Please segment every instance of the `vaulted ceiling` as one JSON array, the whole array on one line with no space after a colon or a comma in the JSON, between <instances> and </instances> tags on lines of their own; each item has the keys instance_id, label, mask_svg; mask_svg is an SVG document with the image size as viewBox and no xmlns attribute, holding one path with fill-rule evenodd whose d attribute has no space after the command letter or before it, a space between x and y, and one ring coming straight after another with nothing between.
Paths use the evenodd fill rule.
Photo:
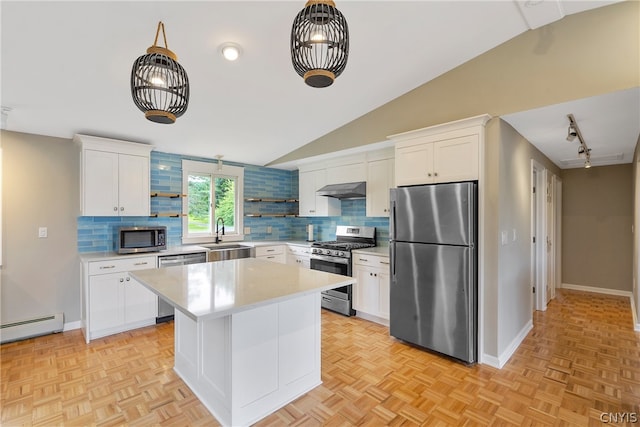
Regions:
<instances>
[{"instance_id":1,"label":"vaulted ceiling","mask_svg":"<svg viewBox=\"0 0 640 427\"><path fill-rule=\"evenodd\" d=\"M80 133L151 143L161 151L208 157L222 155L227 160L263 165L305 146L520 34L579 12L616 3L608 1L342 1L335 2L347 19L351 37L349 58L345 72L329 88L317 89L306 86L292 68L288 44L294 15L305 5L303 1L251 1L33 2L1 1L1 105L6 113L3 129L68 138ZM152 45L158 21L164 21L168 44L190 77L191 98L187 113L171 126L148 122L131 101L129 82L132 62ZM535 111L528 115L514 115L507 120L536 145L535 134L550 126L563 127L554 112L554 123L545 122L546 113ZM220 45L229 41L242 45L242 55L237 62L225 62L219 52ZM627 94L625 108L632 113L639 93ZM597 110L568 106L578 119ZM550 152L550 157L566 155Z\"/></svg>"}]
</instances>

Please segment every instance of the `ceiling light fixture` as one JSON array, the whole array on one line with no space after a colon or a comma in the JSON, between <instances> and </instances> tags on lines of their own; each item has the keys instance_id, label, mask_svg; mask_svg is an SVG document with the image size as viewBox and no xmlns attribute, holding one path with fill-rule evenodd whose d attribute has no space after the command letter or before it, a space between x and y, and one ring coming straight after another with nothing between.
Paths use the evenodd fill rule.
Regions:
<instances>
[{"instance_id":1,"label":"ceiling light fixture","mask_svg":"<svg viewBox=\"0 0 640 427\"><path fill-rule=\"evenodd\" d=\"M229 61L233 61L237 60L240 56L242 52L240 45L230 42L226 42L220 46L220 51L224 58Z\"/></svg>"},{"instance_id":2,"label":"ceiling light fixture","mask_svg":"<svg viewBox=\"0 0 640 427\"><path fill-rule=\"evenodd\" d=\"M146 54L139 57L133 64L131 75L131 92L135 105L143 112L148 120L158 123L171 124L186 112L189 100L189 83L187 74L183 67L177 62L177 57L168 47L163 23L159 22L153 46L149 47ZM165 48L157 45L159 32L162 31Z\"/></svg>"},{"instance_id":3,"label":"ceiling light fixture","mask_svg":"<svg viewBox=\"0 0 640 427\"><path fill-rule=\"evenodd\" d=\"M568 128L568 132L566 140L570 142L571 142L576 138L577 134L577 133L574 127L570 124Z\"/></svg>"},{"instance_id":4,"label":"ceiling light fixture","mask_svg":"<svg viewBox=\"0 0 640 427\"><path fill-rule=\"evenodd\" d=\"M585 142L578 126L575 118L572 114L568 114L567 116L570 122L567 140L572 141L576 137L578 138L580 145L578 149L578 156L585 159L584 167L588 169L592 166L590 160L590 155L591 149L588 148ZM568 138L573 137L570 139Z\"/></svg>"},{"instance_id":5,"label":"ceiling light fixture","mask_svg":"<svg viewBox=\"0 0 640 427\"><path fill-rule=\"evenodd\" d=\"M344 70L347 62L349 47L349 35L346 19L336 7L333 0L308 0L303 8L294 19L291 34L290 47L293 66L295 70L304 80L307 85L318 88L329 87Z\"/></svg>"}]
</instances>

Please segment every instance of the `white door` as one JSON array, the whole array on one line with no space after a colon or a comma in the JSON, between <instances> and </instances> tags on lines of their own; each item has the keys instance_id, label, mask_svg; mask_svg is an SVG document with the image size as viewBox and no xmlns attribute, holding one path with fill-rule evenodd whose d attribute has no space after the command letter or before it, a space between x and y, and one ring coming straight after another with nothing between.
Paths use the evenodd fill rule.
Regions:
<instances>
[{"instance_id":1,"label":"white door","mask_svg":"<svg viewBox=\"0 0 640 427\"><path fill-rule=\"evenodd\" d=\"M85 150L84 153L82 207L82 216L119 216L118 188L118 155L115 153L91 150Z\"/></svg>"},{"instance_id":2,"label":"white door","mask_svg":"<svg viewBox=\"0 0 640 427\"><path fill-rule=\"evenodd\" d=\"M545 278L545 302L548 303L550 301L552 292L551 289L554 288L555 276L554 268L555 262L554 250L555 246L554 241L554 221L555 223L554 208L555 204L553 190L553 174L547 170L545 177L546 190L545 209L546 232L545 265L546 263Z\"/></svg>"},{"instance_id":3,"label":"white door","mask_svg":"<svg viewBox=\"0 0 640 427\"><path fill-rule=\"evenodd\" d=\"M393 159L382 159L368 162L367 181L366 216L371 217L388 217L390 204L389 199L390 189L392 185L393 169Z\"/></svg>"},{"instance_id":4,"label":"white door","mask_svg":"<svg viewBox=\"0 0 640 427\"><path fill-rule=\"evenodd\" d=\"M433 170L433 143L425 143L423 144L413 145L396 149L395 168L395 181L397 186L434 183Z\"/></svg>"},{"instance_id":5,"label":"white door","mask_svg":"<svg viewBox=\"0 0 640 427\"><path fill-rule=\"evenodd\" d=\"M479 171L479 138L477 134L435 142L434 147L434 178L436 182L449 182L478 179Z\"/></svg>"},{"instance_id":6,"label":"white door","mask_svg":"<svg viewBox=\"0 0 640 427\"><path fill-rule=\"evenodd\" d=\"M124 309L125 323L132 323L152 319L157 316L157 296L138 282L133 279L127 274L124 282Z\"/></svg>"},{"instance_id":7,"label":"white door","mask_svg":"<svg viewBox=\"0 0 640 427\"><path fill-rule=\"evenodd\" d=\"M119 154L119 214L122 216L147 216L150 214L149 173L149 161L147 157L130 155Z\"/></svg>"}]
</instances>

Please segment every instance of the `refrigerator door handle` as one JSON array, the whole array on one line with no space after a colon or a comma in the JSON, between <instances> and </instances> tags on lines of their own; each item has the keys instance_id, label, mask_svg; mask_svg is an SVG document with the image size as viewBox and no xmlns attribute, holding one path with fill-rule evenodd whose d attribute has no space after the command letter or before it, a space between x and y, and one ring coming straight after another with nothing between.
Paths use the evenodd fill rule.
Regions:
<instances>
[{"instance_id":1,"label":"refrigerator door handle","mask_svg":"<svg viewBox=\"0 0 640 427\"><path fill-rule=\"evenodd\" d=\"M395 263L396 258L395 253L395 245L393 242L390 248L390 269L391 277L390 282L393 283L395 282L396 262Z\"/></svg>"},{"instance_id":2,"label":"refrigerator door handle","mask_svg":"<svg viewBox=\"0 0 640 427\"><path fill-rule=\"evenodd\" d=\"M396 202L393 198L390 202L390 216L389 233L390 239L391 241L395 241L396 237L395 238L395 233L396 211ZM392 192L392 198L393 196L393 190Z\"/></svg>"}]
</instances>

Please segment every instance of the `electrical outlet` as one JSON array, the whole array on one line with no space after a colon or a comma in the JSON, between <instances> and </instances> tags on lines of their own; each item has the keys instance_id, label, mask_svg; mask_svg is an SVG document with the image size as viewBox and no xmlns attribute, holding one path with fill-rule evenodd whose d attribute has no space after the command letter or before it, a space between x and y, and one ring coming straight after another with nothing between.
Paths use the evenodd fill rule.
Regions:
<instances>
[{"instance_id":1,"label":"electrical outlet","mask_svg":"<svg viewBox=\"0 0 640 427\"><path fill-rule=\"evenodd\" d=\"M47 227L39 227L38 232L38 237L41 238L47 238L48 234L48 230Z\"/></svg>"},{"instance_id":2,"label":"electrical outlet","mask_svg":"<svg viewBox=\"0 0 640 427\"><path fill-rule=\"evenodd\" d=\"M244 234L246 235L250 234L251 230L250 227L244 227Z\"/></svg>"},{"instance_id":3,"label":"electrical outlet","mask_svg":"<svg viewBox=\"0 0 640 427\"><path fill-rule=\"evenodd\" d=\"M267 226L266 231L267 234L271 234L272 232L272 226Z\"/></svg>"}]
</instances>

